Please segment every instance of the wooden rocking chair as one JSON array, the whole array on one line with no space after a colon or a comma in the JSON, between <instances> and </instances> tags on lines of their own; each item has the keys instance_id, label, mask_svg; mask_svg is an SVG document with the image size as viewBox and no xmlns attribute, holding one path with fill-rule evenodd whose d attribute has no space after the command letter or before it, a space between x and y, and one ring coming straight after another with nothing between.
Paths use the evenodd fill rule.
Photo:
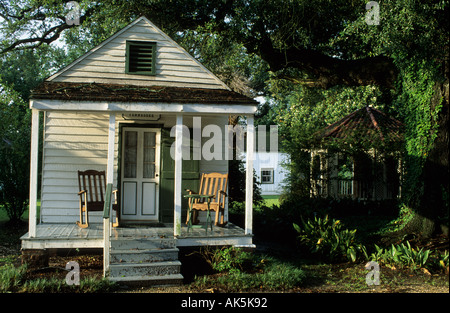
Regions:
<instances>
[{"instance_id":1,"label":"wooden rocking chair","mask_svg":"<svg viewBox=\"0 0 450 313\"><path fill-rule=\"evenodd\" d=\"M225 200L227 196L227 192L228 174L212 173L203 173L201 176L199 193L191 190L187 189L190 195L194 194L209 195L215 196L210 201L210 210L215 212L215 226L225 226L227 222L224 221ZM207 200L194 198L189 198L189 206L193 212L193 224L198 223L197 216L198 211L208 211L208 205ZM186 225L189 221L189 214L187 215ZM219 215L221 215L219 225Z\"/></svg>"},{"instance_id":2,"label":"wooden rocking chair","mask_svg":"<svg viewBox=\"0 0 450 313\"><path fill-rule=\"evenodd\" d=\"M105 171L88 170L84 171L78 171L78 180L80 192L78 192L79 198L80 216L80 220L75 223L82 228L86 228L89 226L88 221L88 212L93 211L103 211L104 207L106 187L106 180ZM117 190L111 191L114 195L114 202L111 208L116 211L116 222L112 224L114 228L119 225L118 220L118 215L119 213L117 201ZM83 223L83 211L85 216Z\"/></svg>"}]
</instances>

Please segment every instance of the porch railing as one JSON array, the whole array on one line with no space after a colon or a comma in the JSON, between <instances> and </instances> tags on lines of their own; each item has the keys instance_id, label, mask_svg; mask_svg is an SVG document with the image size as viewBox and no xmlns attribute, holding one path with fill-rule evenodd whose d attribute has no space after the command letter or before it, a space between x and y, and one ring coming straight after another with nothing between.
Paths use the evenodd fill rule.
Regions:
<instances>
[{"instance_id":1,"label":"porch railing","mask_svg":"<svg viewBox=\"0 0 450 313\"><path fill-rule=\"evenodd\" d=\"M353 188L354 186L354 181L352 180L338 180L338 194L341 196L353 196L354 192Z\"/></svg>"},{"instance_id":2,"label":"porch railing","mask_svg":"<svg viewBox=\"0 0 450 313\"><path fill-rule=\"evenodd\" d=\"M393 193L393 189L383 181L373 181L349 179L317 179L312 181L311 188L311 194L314 196L320 196L324 197L328 196L335 197L351 197L357 199L389 199L396 196L398 193Z\"/></svg>"},{"instance_id":3,"label":"porch railing","mask_svg":"<svg viewBox=\"0 0 450 313\"><path fill-rule=\"evenodd\" d=\"M107 184L105 197L106 197L104 205L103 214L103 275L104 277L108 276L109 272L110 256L110 234L111 228L110 230L111 225L110 221L111 209L112 187L111 183Z\"/></svg>"}]
</instances>

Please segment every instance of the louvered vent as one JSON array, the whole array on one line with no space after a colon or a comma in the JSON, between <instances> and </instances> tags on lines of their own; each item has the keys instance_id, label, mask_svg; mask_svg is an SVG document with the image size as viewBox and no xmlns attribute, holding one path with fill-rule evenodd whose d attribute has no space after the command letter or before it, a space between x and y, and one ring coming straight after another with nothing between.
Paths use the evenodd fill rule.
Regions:
<instances>
[{"instance_id":1,"label":"louvered vent","mask_svg":"<svg viewBox=\"0 0 450 313\"><path fill-rule=\"evenodd\" d=\"M132 41L127 41L126 68L126 72L132 74L155 75L155 67L156 47L156 43L152 42Z\"/></svg>"}]
</instances>

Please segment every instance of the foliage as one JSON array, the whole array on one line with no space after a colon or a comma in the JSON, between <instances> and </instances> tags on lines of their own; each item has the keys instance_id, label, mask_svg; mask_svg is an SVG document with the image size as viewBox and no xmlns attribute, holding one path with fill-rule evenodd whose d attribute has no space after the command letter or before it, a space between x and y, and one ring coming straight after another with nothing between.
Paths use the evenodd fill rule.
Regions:
<instances>
[{"instance_id":1,"label":"foliage","mask_svg":"<svg viewBox=\"0 0 450 313\"><path fill-rule=\"evenodd\" d=\"M352 230L344 229L340 220L330 219L327 214L325 217L314 217L314 219L302 220L302 227L294 223L293 225L295 229L299 234L299 238L302 244L306 245L312 253L317 253L331 261L338 261L347 260L353 262L365 255L365 247L357 242L355 237L356 229Z\"/></svg>"},{"instance_id":2,"label":"foliage","mask_svg":"<svg viewBox=\"0 0 450 313\"><path fill-rule=\"evenodd\" d=\"M242 249L231 247L222 247L224 248L214 250L204 249L202 253L205 259L211 266L215 271L221 272L225 271L232 272L239 272L247 269L251 267L253 261L252 254L244 251Z\"/></svg>"},{"instance_id":3,"label":"foliage","mask_svg":"<svg viewBox=\"0 0 450 313\"><path fill-rule=\"evenodd\" d=\"M43 79L64 63L64 49L56 47L42 46L34 51L30 50L16 50L0 56L0 67L1 71L0 82L0 119L2 123L0 127L0 202L13 222L19 221L27 206L29 178L30 130L31 113L27 106L31 90L37 86Z\"/></svg>"},{"instance_id":4,"label":"foliage","mask_svg":"<svg viewBox=\"0 0 450 313\"><path fill-rule=\"evenodd\" d=\"M446 250L442 253L439 253L436 257L432 258L432 261L434 261L434 267L439 268L447 274L449 274L449 252L450 251Z\"/></svg>"},{"instance_id":5,"label":"foliage","mask_svg":"<svg viewBox=\"0 0 450 313\"><path fill-rule=\"evenodd\" d=\"M0 293L3 293L15 291L22 283L27 270L26 264L17 268L11 264L6 264L0 267Z\"/></svg>"},{"instance_id":6,"label":"foliage","mask_svg":"<svg viewBox=\"0 0 450 313\"><path fill-rule=\"evenodd\" d=\"M2 86L0 90L0 119L2 122L0 126L0 203L6 211L11 221L15 222L19 221L22 215L27 208L29 167L30 117L30 113L27 109L26 104L15 90L8 86Z\"/></svg>"},{"instance_id":7,"label":"foliage","mask_svg":"<svg viewBox=\"0 0 450 313\"><path fill-rule=\"evenodd\" d=\"M435 94L435 88L437 79L437 63L414 59L409 64L402 64L400 87L402 91L397 100L396 106L400 108L406 125L405 138L406 143L405 148L406 173L403 196L405 203L416 210L420 204L420 200L423 196L424 186L423 172L425 163L437 137L437 131L439 126L437 122L442 106L442 99L439 99L432 104L432 100Z\"/></svg>"},{"instance_id":8,"label":"foliage","mask_svg":"<svg viewBox=\"0 0 450 313\"><path fill-rule=\"evenodd\" d=\"M64 292L77 293L84 293L107 292L115 290L117 286L112 282L105 278L92 277L82 278L80 281L80 285L67 285L65 279L61 279L54 277L50 278L39 278L32 280L28 280L20 287L20 292L35 293L60 293Z\"/></svg>"},{"instance_id":9,"label":"foliage","mask_svg":"<svg viewBox=\"0 0 450 313\"><path fill-rule=\"evenodd\" d=\"M296 266L288 263L282 262L270 257L263 257L253 268L253 272L237 271L231 271L224 275L197 277L192 286L199 289L212 288L217 288L225 292L240 292L261 290L263 288L268 291L278 291L287 290L301 285L305 282L306 275L304 271Z\"/></svg>"},{"instance_id":10,"label":"foliage","mask_svg":"<svg viewBox=\"0 0 450 313\"><path fill-rule=\"evenodd\" d=\"M448 249L443 252L420 248L413 248L407 240L405 245L404 243L394 245L384 248L374 244L374 252L371 253L368 259L379 263L388 267L394 268L395 267L408 268L412 270L426 269L428 270L448 272L449 262L448 258L449 254Z\"/></svg>"},{"instance_id":11,"label":"foliage","mask_svg":"<svg viewBox=\"0 0 450 313\"><path fill-rule=\"evenodd\" d=\"M380 235L387 235L387 234L402 230L414 217L415 213L411 208L404 204L401 204L400 207L398 216L385 225L379 232Z\"/></svg>"},{"instance_id":12,"label":"foliage","mask_svg":"<svg viewBox=\"0 0 450 313\"><path fill-rule=\"evenodd\" d=\"M383 264L407 266L413 269L423 268L427 261L430 254L430 250L422 250L424 249L414 250L410 245L408 241L406 245L402 243L397 245L391 245L391 247L383 249L376 245L375 246L376 251L370 256L370 259L378 262Z\"/></svg>"},{"instance_id":13,"label":"foliage","mask_svg":"<svg viewBox=\"0 0 450 313\"><path fill-rule=\"evenodd\" d=\"M39 278L31 280L26 280L27 266L23 265L16 267L11 263L7 263L0 267L0 293L18 292L35 293L53 293L68 292L72 293L77 292L86 293L114 291L117 286L116 284L104 278L91 277L81 278L79 286L75 285L68 285L64 279L54 277L50 278Z\"/></svg>"},{"instance_id":14,"label":"foliage","mask_svg":"<svg viewBox=\"0 0 450 313\"><path fill-rule=\"evenodd\" d=\"M240 160L229 160L229 184L228 195L230 203L237 202L245 202L245 196L246 174L244 166L244 162ZM260 183L257 176L255 171L253 169L253 204L260 205L263 201L261 193Z\"/></svg>"},{"instance_id":15,"label":"foliage","mask_svg":"<svg viewBox=\"0 0 450 313\"><path fill-rule=\"evenodd\" d=\"M365 1L315 1L257 0L252 1L194 0L149 1L106 0L99 2L80 0L81 11L80 26L68 25L63 18L69 12L64 4L53 1L13 0L0 6L0 13L4 21L0 38L0 53L7 54L31 47L43 47L62 38L67 50L67 58L60 50L61 65L66 64L97 44L137 17L145 15L235 89L250 95L266 95L266 104L260 108L260 123L279 123L283 149L290 154L288 191L296 197L309 195L309 159L306 151L316 130L365 105L373 105L402 120L406 127L404 152L407 168L403 190L404 202L415 210L425 203L422 198L426 196L424 185L439 191L435 198L446 197L448 211L448 184L434 188L433 179L427 178L424 168L436 146L440 118L442 111L441 87L448 79L442 66L448 59L448 0L432 0L427 2L386 0L380 6L380 25L368 25L365 21ZM58 66L36 66L44 71ZM440 210L438 218L446 215ZM442 138L448 137L444 130Z\"/></svg>"},{"instance_id":16,"label":"foliage","mask_svg":"<svg viewBox=\"0 0 450 313\"><path fill-rule=\"evenodd\" d=\"M268 90L271 94L272 104L267 115L273 116L273 120L279 125L280 143L282 150L290 155L290 163L285 165L288 169L288 177L285 182L287 194L291 196L305 196L310 194L310 168L311 164L310 149L314 147L328 148L329 156L338 151L346 151L351 155L355 155L361 151L368 151L374 144L370 142L364 142L360 136L353 141L351 145L347 142L343 143L336 142L324 143L319 143L317 139L317 132L324 127L337 121L356 110L369 105L383 109L384 105L380 88L373 86L364 86L351 88L338 86L325 90L316 89L281 81L274 78L268 84Z\"/></svg>"}]
</instances>

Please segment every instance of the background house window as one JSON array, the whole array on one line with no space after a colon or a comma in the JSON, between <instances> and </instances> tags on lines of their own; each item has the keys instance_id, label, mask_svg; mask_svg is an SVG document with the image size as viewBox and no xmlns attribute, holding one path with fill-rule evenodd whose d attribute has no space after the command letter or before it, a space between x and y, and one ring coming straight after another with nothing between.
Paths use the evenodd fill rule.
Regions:
<instances>
[{"instance_id":1,"label":"background house window","mask_svg":"<svg viewBox=\"0 0 450 313\"><path fill-rule=\"evenodd\" d=\"M273 184L274 182L274 170L270 168L264 168L266 169L261 169L261 183L266 184Z\"/></svg>"},{"instance_id":2,"label":"background house window","mask_svg":"<svg viewBox=\"0 0 450 313\"><path fill-rule=\"evenodd\" d=\"M126 73L131 74L154 75L156 74L155 66L156 52L156 42L134 41L126 41Z\"/></svg>"}]
</instances>

